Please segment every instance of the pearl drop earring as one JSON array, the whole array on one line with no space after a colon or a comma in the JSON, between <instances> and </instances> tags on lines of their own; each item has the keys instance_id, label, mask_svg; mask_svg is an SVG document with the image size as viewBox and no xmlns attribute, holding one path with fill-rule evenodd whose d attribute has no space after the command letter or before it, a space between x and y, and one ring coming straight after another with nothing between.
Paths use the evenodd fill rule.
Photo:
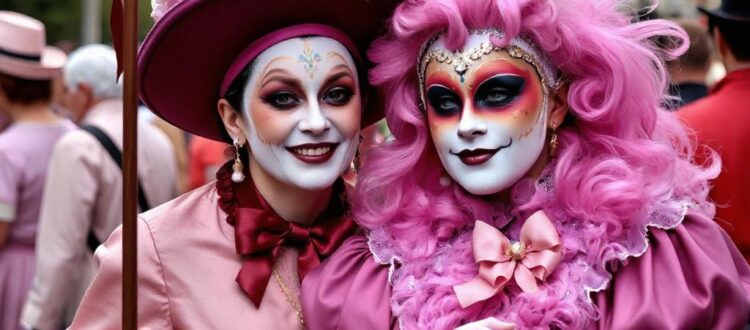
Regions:
<instances>
[{"instance_id":1,"label":"pearl drop earring","mask_svg":"<svg viewBox=\"0 0 750 330\"><path fill-rule=\"evenodd\" d=\"M240 158L240 150L242 146L239 142L239 138L235 138L233 143L235 148L236 157L232 166L233 170L232 177L231 175L231 180L236 183L240 183L244 181L245 176L243 171L244 167Z\"/></svg>"}]
</instances>

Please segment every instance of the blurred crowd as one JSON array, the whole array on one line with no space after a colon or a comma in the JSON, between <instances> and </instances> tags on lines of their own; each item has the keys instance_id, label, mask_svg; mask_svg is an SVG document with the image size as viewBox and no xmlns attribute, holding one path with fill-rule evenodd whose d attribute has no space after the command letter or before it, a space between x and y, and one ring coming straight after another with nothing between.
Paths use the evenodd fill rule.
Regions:
<instances>
[{"instance_id":1,"label":"blurred crowd","mask_svg":"<svg viewBox=\"0 0 750 330\"><path fill-rule=\"evenodd\" d=\"M0 303L0 329L58 329L68 324L94 272L92 252L121 222L122 198L122 172L117 159L122 156L122 87L116 76L117 63L114 51L107 45L86 45L67 52L46 44L44 24L36 19L14 12L0 11ZM700 144L711 148L699 150L720 153L723 173L714 183L712 197L719 207L717 217L746 257L750 257L750 178L747 169L750 138L750 43L750 13L719 16L700 13L697 6L716 7L719 1L662 0L658 8L638 14L639 19L663 18L677 21L687 34L691 43L685 54L667 64L671 82L665 98L665 111L674 111L693 129ZM141 197L138 204L143 212L190 190L213 181L217 169L232 157L227 144L190 135L141 108L138 130L138 173ZM364 131L363 150L373 144L383 142L388 134L387 127L381 123ZM633 0L633 8L641 10L643 3ZM696 156L699 163L702 158L700 151Z\"/></svg>"},{"instance_id":2,"label":"blurred crowd","mask_svg":"<svg viewBox=\"0 0 750 330\"><path fill-rule=\"evenodd\" d=\"M36 19L14 12L0 11L0 128L0 274L0 329L18 329L21 321L27 328L56 329L68 324L96 269L92 259L93 250L121 223L122 205L122 173L120 164L123 136L123 115L122 86L116 75L117 61L113 48L103 45L85 45L68 54L56 47L46 46L44 24ZM212 181L216 169L226 160L224 143L190 136L144 110L138 124L138 173L141 196L139 206L144 211L167 201L188 190Z\"/></svg>"}]
</instances>

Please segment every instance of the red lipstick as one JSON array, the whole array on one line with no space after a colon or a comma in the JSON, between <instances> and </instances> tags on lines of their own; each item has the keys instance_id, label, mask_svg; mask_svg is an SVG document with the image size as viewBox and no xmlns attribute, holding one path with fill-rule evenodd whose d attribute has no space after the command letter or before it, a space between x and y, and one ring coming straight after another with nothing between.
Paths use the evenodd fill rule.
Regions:
<instances>
[{"instance_id":1,"label":"red lipstick","mask_svg":"<svg viewBox=\"0 0 750 330\"><path fill-rule=\"evenodd\" d=\"M333 155L339 144L337 143L318 143L314 144L304 144L285 148L298 159L306 163L313 164L319 164L327 162Z\"/></svg>"},{"instance_id":2,"label":"red lipstick","mask_svg":"<svg viewBox=\"0 0 750 330\"><path fill-rule=\"evenodd\" d=\"M465 165L471 166L475 166L480 165L486 162L492 158L495 154L501 150L511 146L513 142L513 139L510 139L508 143L495 149L485 149L479 148L471 150L467 149L462 150L457 153L449 150L450 154L457 156Z\"/></svg>"},{"instance_id":3,"label":"red lipstick","mask_svg":"<svg viewBox=\"0 0 750 330\"><path fill-rule=\"evenodd\" d=\"M471 150L465 149L458 153L451 153L458 157L465 164L469 166L474 166L482 164L486 162L494 156L501 148L495 149L477 149Z\"/></svg>"}]
</instances>

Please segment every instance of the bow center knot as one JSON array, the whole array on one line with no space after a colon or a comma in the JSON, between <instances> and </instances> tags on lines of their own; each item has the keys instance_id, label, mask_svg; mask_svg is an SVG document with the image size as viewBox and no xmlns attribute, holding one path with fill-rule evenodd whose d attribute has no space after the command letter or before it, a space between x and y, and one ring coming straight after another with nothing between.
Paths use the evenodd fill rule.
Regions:
<instances>
[{"instance_id":1,"label":"bow center knot","mask_svg":"<svg viewBox=\"0 0 750 330\"><path fill-rule=\"evenodd\" d=\"M527 248L522 242L518 241L514 241L507 247L505 251L505 255L516 261L523 259L525 257L527 250Z\"/></svg>"},{"instance_id":2,"label":"bow center knot","mask_svg":"<svg viewBox=\"0 0 750 330\"><path fill-rule=\"evenodd\" d=\"M460 305L465 308L477 302L486 300L500 293L509 282L513 282L524 292L539 292L539 283L545 281L562 260L562 247L560 238L551 220L541 210L534 213L522 224L518 241L513 241L508 238L497 228L482 221L476 221L472 236L472 248L475 261L478 267L477 275L469 281L453 287Z\"/></svg>"},{"instance_id":3,"label":"bow center knot","mask_svg":"<svg viewBox=\"0 0 750 330\"><path fill-rule=\"evenodd\" d=\"M292 224L290 227L288 234L288 242L292 244L297 244L302 245L307 244L310 240L310 230L307 228L299 226Z\"/></svg>"}]
</instances>

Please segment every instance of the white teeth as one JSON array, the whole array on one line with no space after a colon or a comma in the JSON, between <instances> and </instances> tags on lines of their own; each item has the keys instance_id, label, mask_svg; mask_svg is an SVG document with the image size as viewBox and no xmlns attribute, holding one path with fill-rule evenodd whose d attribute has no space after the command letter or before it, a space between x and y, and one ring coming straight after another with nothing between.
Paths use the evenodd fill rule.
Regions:
<instances>
[{"instance_id":1,"label":"white teeth","mask_svg":"<svg viewBox=\"0 0 750 330\"><path fill-rule=\"evenodd\" d=\"M295 153L305 156L320 156L325 154L329 152L331 148L332 147L321 147L317 148L313 148L295 149L294 150Z\"/></svg>"}]
</instances>

